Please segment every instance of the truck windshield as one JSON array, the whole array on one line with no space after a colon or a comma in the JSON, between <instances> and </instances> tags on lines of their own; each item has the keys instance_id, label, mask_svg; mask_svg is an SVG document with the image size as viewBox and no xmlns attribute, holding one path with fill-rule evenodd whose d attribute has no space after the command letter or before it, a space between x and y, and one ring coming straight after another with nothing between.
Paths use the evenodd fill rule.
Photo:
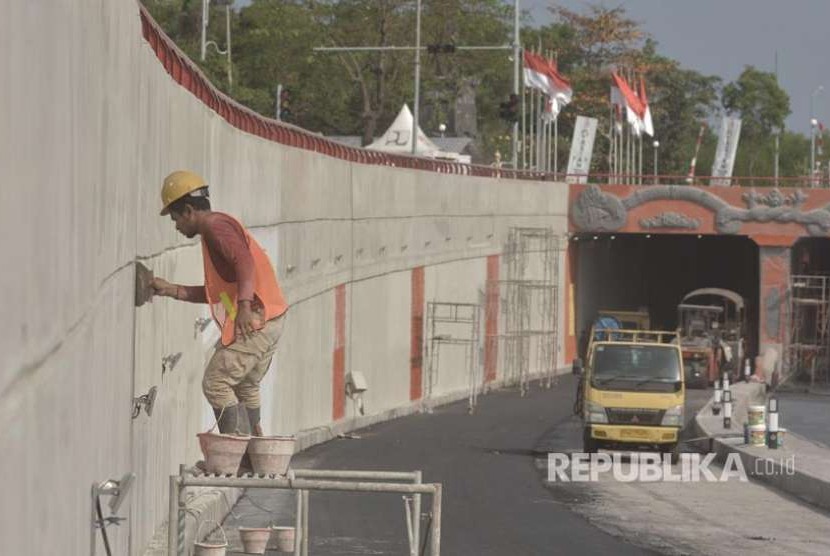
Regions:
<instances>
[{"instance_id":1,"label":"truck windshield","mask_svg":"<svg viewBox=\"0 0 830 556\"><path fill-rule=\"evenodd\" d=\"M597 346L594 357L593 374L596 381L601 382L616 380L675 382L681 380L680 373L680 364L677 350L668 346L646 346L626 344L618 345L601 345Z\"/></svg>"}]
</instances>

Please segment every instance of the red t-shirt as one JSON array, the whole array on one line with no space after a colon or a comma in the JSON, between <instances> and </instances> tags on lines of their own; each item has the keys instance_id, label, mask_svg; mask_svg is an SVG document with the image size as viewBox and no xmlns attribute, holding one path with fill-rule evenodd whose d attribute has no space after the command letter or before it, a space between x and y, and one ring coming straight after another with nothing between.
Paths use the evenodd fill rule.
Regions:
<instances>
[{"instance_id":1,"label":"red t-shirt","mask_svg":"<svg viewBox=\"0 0 830 556\"><path fill-rule=\"evenodd\" d=\"M239 301L248 300L254 302L254 283L255 269L253 260L246 240L244 231L237 221L222 212L211 212L204 220L200 228L199 233L207 246L207 250L217 272L224 281L237 283ZM182 286L182 300L198 303L207 303L206 295L204 286Z\"/></svg>"}]
</instances>

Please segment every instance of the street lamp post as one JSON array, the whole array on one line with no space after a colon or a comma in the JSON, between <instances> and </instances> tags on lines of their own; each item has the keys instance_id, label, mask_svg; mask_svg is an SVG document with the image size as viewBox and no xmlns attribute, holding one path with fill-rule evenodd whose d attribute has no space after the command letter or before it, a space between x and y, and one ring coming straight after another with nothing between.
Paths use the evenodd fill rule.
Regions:
<instances>
[{"instance_id":1,"label":"street lamp post","mask_svg":"<svg viewBox=\"0 0 830 556\"><path fill-rule=\"evenodd\" d=\"M775 128L773 132L774 134L774 179L775 187L779 187L779 180L780 168L779 164L780 154L780 142L781 128Z\"/></svg>"},{"instance_id":2,"label":"street lamp post","mask_svg":"<svg viewBox=\"0 0 830 556\"><path fill-rule=\"evenodd\" d=\"M810 187L815 187L815 176L816 140L816 130L818 122L816 118L811 118L810 125L811 123L811 147L810 168L809 172L810 178Z\"/></svg>"},{"instance_id":3,"label":"street lamp post","mask_svg":"<svg viewBox=\"0 0 830 556\"><path fill-rule=\"evenodd\" d=\"M814 110L814 104L815 96L824 89L822 85L820 85L811 93L810 102L810 109L811 141L810 173L810 186L813 187L815 186L813 178L815 171L815 135L817 124L818 123L815 117Z\"/></svg>"},{"instance_id":4,"label":"street lamp post","mask_svg":"<svg viewBox=\"0 0 830 556\"><path fill-rule=\"evenodd\" d=\"M419 120L420 73L421 20L421 0L417 0L416 9L416 38L415 61L415 82L413 114L412 138L412 145L411 152L414 156L417 151L417 147Z\"/></svg>"},{"instance_id":5,"label":"street lamp post","mask_svg":"<svg viewBox=\"0 0 830 556\"><path fill-rule=\"evenodd\" d=\"M658 149L660 144L658 140L653 140L653 147L654 161L653 166L654 182L655 186L658 182Z\"/></svg>"},{"instance_id":6,"label":"street lamp post","mask_svg":"<svg viewBox=\"0 0 830 556\"><path fill-rule=\"evenodd\" d=\"M221 50L216 42L207 40L207 31L209 19L209 12L210 0L202 0L201 40L200 49L201 61L205 61L207 49L208 45L213 45L216 50L219 54L227 56L227 75L229 91L232 87L231 30L231 6L234 0L214 0L214 3L219 6L224 5L226 9L226 46L225 50Z\"/></svg>"}]
</instances>

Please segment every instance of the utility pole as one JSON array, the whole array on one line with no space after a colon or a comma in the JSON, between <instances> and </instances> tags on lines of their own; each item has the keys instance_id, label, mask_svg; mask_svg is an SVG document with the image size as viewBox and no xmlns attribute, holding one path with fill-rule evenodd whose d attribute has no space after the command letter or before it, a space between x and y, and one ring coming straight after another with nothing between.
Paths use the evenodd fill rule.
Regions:
<instances>
[{"instance_id":1,"label":"utility pole","mask_svg":"<svg viewBox=\"0 0 830 556\"><path fill-rule=\"evenodd\" d=\"M810 110L811 142L811 151L809 175L810 175L810 187L815 187L814 179L815 171L815 157L816 153L815 151L817 120L814 115L814 100L816 95L823 90L823 86L819 85L811 94L810 101Z\"/></svg>"},{"instance_id":2,"label":"utility pole","mask_svg":"<svg viewBox=\"0 0 830 556\"><path fill-rule=\"evenodd\" d=\"M421 45L421 0L417 0L416 5L417 9L416 20L416 37L415 46L383 46L317 47L313 48L313 52L373 52L396 51L414 51L415 55L414 94L412 138L412 154L416 154L417 144L417 132L419 128L420 70L420 52L429 48ZM517 44L501 46L452 46L452 50L465 51L506 50L513 49L515 55ZM518 70L516 68L514 78L514 90L518 91ZM514 154L515 150L516 125L514 123ZM514 0L517 7L519 0Z\"/></svg>"},{"instance_id":3,"label":"utility pole","mask_svg":"<svg viewBox=\"0 0 830 556\"><path fill-rule=\"evenodd\" d=\"M216 50L219 54L227 56L227 68L228 90L232 89L233 82L232 77L231 38L231 4L233 4L233 0L214 0L217 5L225 5L226 11L226 50L221 50L215 41L207 41L207 31L209 19L209 14L210 0L202 0L201 40L200 49L201 61L205 62L208 45L213 45Z\"/></svg>"},{"instance_id":4,"label":"utility pole","mask_svg":"<svg viewBox=\"0 0 830 556\"><path fill-rule=\"evenodd\" d=\"M281 83L277 85L276 104L276 110L275 119L280 122L281 119L281 100L283 87Z\"/></svg>"},{"instance_id":5,"label":"utility pole","mask_svg":"<svg viewBox=\"0 0 830 556\"><path fill-rule=\"evenodd\" d=\"M514 0L514 15L513 52L514 70L513 93L518 99L520 84L520 73L521 63L520 56L521 52L520 45L520 5L519 0ZM518 169L518 136L519 124L516 120L513 124L512 135L512 166L514 170Z\"/></svg>"},{"instance_id":6,"label":"utility pole","mask_svg":"<svg viewBox=\"0 0 830 556\"><path fill-rule=\"evenodd\" d=\"M420 58L421 36L421 0L417 0L416 19L416 35L415 58L414 96L413 117L411 154L415 155L417 152L417 146L419 123L419 108L420 86Z\"/></svg>"},{"instance_id":7,"label":"utility pole","mask_svg":"<svg viewBox=\"0 0 830 556\"><path fill-rule=\"evenodd\" d=\"M780 137L782 130L781 128L774 130L774 182L776 189L779 185L779 174L780 144ZM776 49L775 54L775 72L776 84L778 84L778 53Z\"/></svg>"}]
</instances>

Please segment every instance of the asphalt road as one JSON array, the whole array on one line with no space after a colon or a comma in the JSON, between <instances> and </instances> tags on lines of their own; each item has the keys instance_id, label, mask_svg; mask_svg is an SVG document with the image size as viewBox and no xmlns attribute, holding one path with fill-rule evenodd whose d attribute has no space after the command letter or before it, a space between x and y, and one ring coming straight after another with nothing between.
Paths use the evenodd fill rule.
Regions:
<instances>
[{"instance_id":1,"label":"asphalt road","mask_svg":"<svg viewBox=\"0 0 830 556\"><path fill-rule=\"evenodd\" d=\"M641 554L649 552L604 532L570 510L570 495L545 488L542 472L536 468L536 458L545 458L538 442L559 425L573 420L571 414L575 384L573 377L562 377L558 386L546 391L535 386L524 399L515 391L500 391L481 397L475 415L467 415L465 402L437 408L433 414L419 414L358 431L359 439L341 439L317 446L297 456L292 465L296 468L399 470L423 470L425 482L442 482L444 489L442 552L454 556L579 554ZM404 505L400 494L310 493L311 554L318 555L374 554L407 554ZM236 515L257 510L252 501L261 508L285 508L290 503L282 493L262 491L241 502ZM428 512L428 497L424 498L423 512ZM425 518L422 532L427 530Z\"/></svg>"},{"instance_id":2,"label":"asphalt road","mask_svg":"<svg viewBox=\"0 0 830 556\"><path fill-rule=\"evenodd\" d=\"M779 425L795 433L830 448L830 396L824 395L793 393L779 393L775 395L779 400Z\"/></svg>"}]
</instances>

